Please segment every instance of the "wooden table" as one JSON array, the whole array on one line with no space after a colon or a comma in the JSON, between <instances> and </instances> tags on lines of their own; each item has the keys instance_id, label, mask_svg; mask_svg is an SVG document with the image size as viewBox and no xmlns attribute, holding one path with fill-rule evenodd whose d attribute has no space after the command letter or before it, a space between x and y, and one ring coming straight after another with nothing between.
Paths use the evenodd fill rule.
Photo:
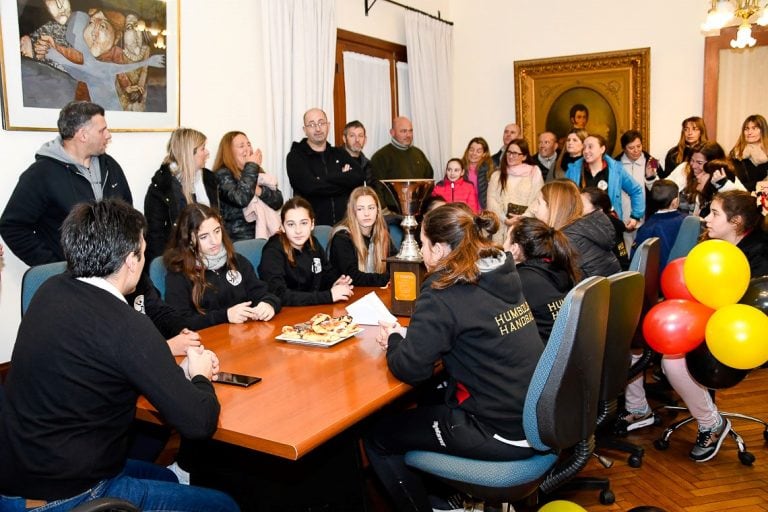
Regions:
<instances>
[{"instance_id":1,"label":"wooden table","mask_svg":"<svg viewBox=\"0 0 768 512\"><path fill-rule=\"evenodd\" d=\"M296 460L408 391L411 387L397 380L388 370L384 353L375 341L378 327L364 325L365 331L330 348L304 346L275 340L282 326L306 321L313 315L321 312L337 316L346 314L344 302L331 305L286 307L269 322L249 322L245 324L223 324L200 331L203 344L218 354L222 371L262 377L262 381L247 388L215 383L216 392L222 407L215 439L289 459ZM158 412L142 397L138 403L137 418L158 423ZM387 306L390 302L390 290L356 287L354 299L359 298L374 290ZM401 323L405 325L408 319L402 318Z\"/></svg>"}]
</instances>

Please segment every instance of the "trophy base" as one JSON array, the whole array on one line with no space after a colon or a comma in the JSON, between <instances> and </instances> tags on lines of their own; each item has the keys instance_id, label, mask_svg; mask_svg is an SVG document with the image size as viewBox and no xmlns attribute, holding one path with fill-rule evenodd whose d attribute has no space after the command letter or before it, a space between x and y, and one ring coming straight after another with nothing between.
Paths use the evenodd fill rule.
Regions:
<instances>
[{"instance_id":1,"label":"trophy base","mask_svg":"<svg viewBox=\"0 0 768 512\"><path fill-rule=\"evenodd\" d=\"M398 257L392 257L387 259L390 271L391 305L391 311L394 315L411 317L415 308L415 303L425 276L427 271L425 266L421 260L416 261L399 259Z\"/></svg>"}]
</instances>

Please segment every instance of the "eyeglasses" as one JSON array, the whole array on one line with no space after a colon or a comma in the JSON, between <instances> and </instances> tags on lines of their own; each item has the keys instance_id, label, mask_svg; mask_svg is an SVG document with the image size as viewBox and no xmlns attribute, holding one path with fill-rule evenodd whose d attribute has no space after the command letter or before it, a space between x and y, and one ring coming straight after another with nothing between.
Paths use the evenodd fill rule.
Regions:
<instances>
[{"instance_id":1,"label":"eyeglasses","mask_svg":"<svg viewBox=\"0 0 768 512\"><path fill-rule=\"evenodd\" d=\"M524 154L520 152L511 151L507 151L506 154L508 155L517 156L521 156Z\"/></svg>"},{"instance_id":2,"label":"eyeglasses","mask_svg":"<svg viewBox=\"0 0 768 512\"><path fill-rule=\"evenodd\" d=\"M319 127L320 128L325 128L325 127L330 124L328 122L324 120L319 120L321 121L314 122L314 121L309 123L304 126L307 128L314 129Z\"/></svg>"}]
</instances>

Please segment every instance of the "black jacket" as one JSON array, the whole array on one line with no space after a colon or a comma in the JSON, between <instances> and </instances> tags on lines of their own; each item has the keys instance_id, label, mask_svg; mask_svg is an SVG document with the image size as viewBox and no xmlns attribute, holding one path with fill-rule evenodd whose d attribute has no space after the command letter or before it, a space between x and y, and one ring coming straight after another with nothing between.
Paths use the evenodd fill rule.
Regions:
<instances>
[{"instance_id":1,"label":"black jacket","mask_svg":"<svg viewBox=\"0 0 768 512\"><path fill-rule=\"evenodd\" d=\"M180 333L182 329L186 327L186 323L182 317L176 310L163 301L158 291L145 271L143 272L136 286L136 290L132 293L125 296L127 301L135 310L145 314L149 317L166 340L174 337Z\"/></svg>"},{"instance_id":2,"label":"black jacket","mask_svg":"<svg viewBox=\"0 0 768 512\"><path fill-rule=\"evenodd\" d=\"M231 275L225 265L216 271L205 270L205 279L210 286L205 289L200 304L205 314L199 314L192 301L192 282L180 272L169 272L166 276L166 302L177 310L188 327L192 329L199 329L228 322L227 309L242 302L251 301L254 308L260 301L270 304L277 314L282 306L278 297L268 291L266 283L257 277L250 262L240 254L236 254L237 272Z\"/></svg>"},{"instance_id":3,"label":"black jacket","mask_svg":"<svg viewBox=\"0 0 768 512\"><path fill-rule=\"evenodd\" d=\"M615 241L615 231L611 222L602 210L595 210L564 227L562 231L573 245L579 256L580 267L583 278L595 276L607 276L621 271L620 263L613 252Z\"/></svg>"},{"instance_id":4,"label":"black jacket","mask_svg":"<svg viewBox=\"0 0 768 512\"><path fill-rule=\"evenodd\" d=\"M322 247L316 238L312 237L314 249L309 246L311 242L307 241L301 251L292 248L296 265L291 267L283 250L279 233L269 239L263 249L261 261L258 268L258 273L269 286L269 290L280 298L284 306L292 306L326 304L333 303L331 288L341 274L329 264Z\"/></svg>"},{"instance_id":5,"label":"black jacket","mask_svg":"<svg viewBox=\"0 0 768 512\"><path fill-rule=\"evenodd\" d=\"M349 232L345 229L339 231L334 234L329 242L328 252L330 264L342 274L351 277L355 286L376 286L381 287L386 285L390 279L388 270L382 273L377 273L373 272L369 273L359 270L358 263L357 252ZM390 241L389 256L395 255L396 250ZM364 242L370 245L370 237L364 237Z\"/></svg>"},{"instance_id":6,"label":"black jacket","mask_svg":"<svg viewBox=\"0 0 768 512\"><path fill-rule=\"evenodd\" d=\"M167 164L162 164L153 177L147 191L144 204L144 212L148 225L146 240L147 245L146 252L147 263L151 262L154 258L162 255L180 214L182 209L187 205L179 180L175 179ZM214 175L209 169L203 169L203 183L212 208L219 209L218 185Z\"/></svg>"},{"instance_id":7,"label":"black jacket","mask_svg":"<svg viewBox=\"0 0 768 512\"><path fill-rule=\"evenodd\" d=\"M740 241L737 246L745 255L749 261L752 278L768 275L768 234L764 233L758 226Z\"/></svg>"},{"instance_id":8,"label":"black jacket","mask_svg":"<svg viewBox=\"0 0 768 512\"><path fill-rule=\"evenodd\" d=\"M26 264L31 266L65 260L60 243L60 227L75 204L95 200L93 190L88 179L80 174L74 165L45 156L36 155L36 161L22 173L0 219L0 234L10 250ZM132 196L128 183L121 167L111 156L104 154L99 156L103 194L104 198L121 198L132 205Z\"/></svg>"},{"instance_id":9,"label":"black jacket","mask_svg":"<svg viewBox=\"0 0 768 512\"><path fill-rule=\"evenodd\" d=\"M517 265L517 270L520 276L523 293L533 313L542 340L546 344L551 333L552 328L565 296L574 285L570 278L565 270L556 268L552 263L542 260L527 260Z\"/></svg>"},{"instance_id":10,"label":"black jacket","mask_svg":"<svg viewBox=\"0 0 768 512\"><path fill-rule=\"evenodd\" d=\"M746 159L739 159L733 158L732 161L734 165L737 176L747 190L753 193L756 189L756 183L760 181L768 179L768 162L756 165L748 158Z\"/></svg>"},{"instance_id":11,"label":"black jacket","mask_svg":"<svg viewBox=\"0 0 768 512\"><path fill-rule=\"evenodd\" d=\"M242 211L253 199L258 182L258 174L264 171L256 164L248 162L244 167L239 180L235 179L231 171L224 167L216 171L215 175L219 185L220 207L226 230L232 241L251 239L255 238L255 222L247 222ZM283 195L279 189L274 190L263 186L259 198L272 209L279 210L283 203Z\"/></svg>"},{"instance_id":12,"label":"black jacket","mask_svg":"<svg viewBox=\"0 0 768 512\"><path fill-rule=\"evenodd\" d=\"M413 386L432 377L435 362L442 359L448 378L445 396L446 404L452 408L460 408L471 414L487 428L510 440L525 440L522 424L522 412L528 386L544 346L538 333L532 312L522 293L520 280L512 256L506 253L506 260L500 267L481 275L477 285L458 284L439 290L430 287L438 274L433 274L423 283L405 338L396 333L390 334L387 355L388 367L397 378Z\"/></svg>"},{"instance_id":13,"label":"black jacket","mask_svg":"<svg viewBox=\"0 0 768 512\"><path fill-rule=\"evenodd\" d=\"M362 185L365 179L363 171L345 150L327 144L324 152L313 151L305 138L298 142L294 142L286 159L287 173L295 194L306 198L313 207L315 215L315 223L319 225L334 225L344 218L350 193L355 188ZM347 165L351 167L344 173L343 168Z\"/></svg>"}]
</instances>

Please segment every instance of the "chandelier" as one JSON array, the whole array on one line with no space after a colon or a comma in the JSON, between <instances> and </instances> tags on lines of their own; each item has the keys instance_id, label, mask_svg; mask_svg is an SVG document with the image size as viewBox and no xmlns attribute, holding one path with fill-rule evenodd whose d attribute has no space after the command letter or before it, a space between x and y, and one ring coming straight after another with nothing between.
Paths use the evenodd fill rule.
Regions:
<instances>
[{"instance_id":1,"label":"chandelier","mask_svg":"<svg viewBox=\"0 0 768 512\"><path fill-rule=\"evenodd\" d=\"M750 19L755 18L753 22L763 26L768 25L768 2L764 6L762 0L711 0L706 20L702 25L702 30L706 32L720 29L733 20L739 23L736 39L730 40L731 48L742 48L755 46L756 41L752 36L752 27Z\"/></svg>"}]
</instances>

